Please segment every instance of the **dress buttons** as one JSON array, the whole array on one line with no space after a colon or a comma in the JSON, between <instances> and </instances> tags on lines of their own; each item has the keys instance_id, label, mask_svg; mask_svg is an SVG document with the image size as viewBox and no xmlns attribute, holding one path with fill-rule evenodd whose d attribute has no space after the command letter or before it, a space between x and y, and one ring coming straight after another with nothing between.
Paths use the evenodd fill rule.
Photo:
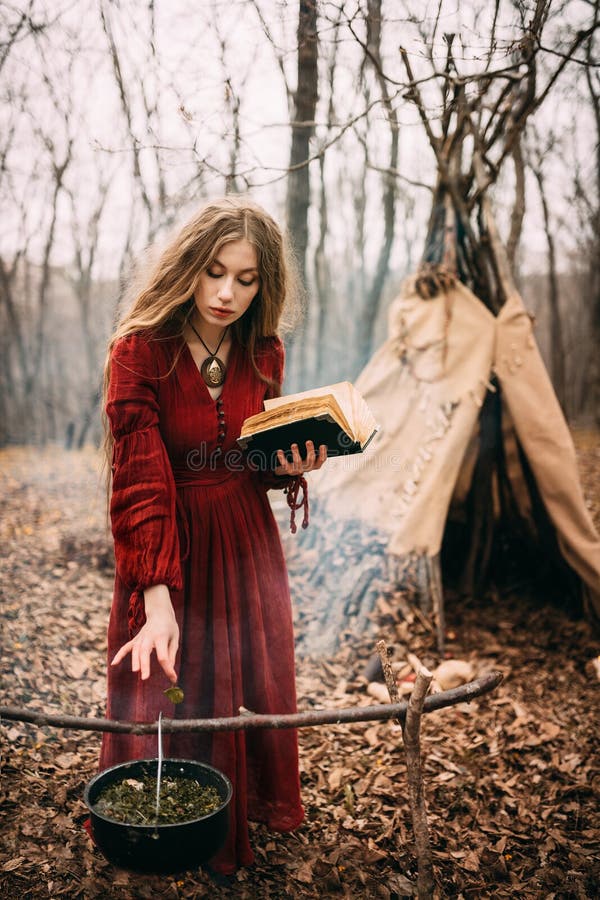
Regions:
<instances>
[{"instance_id":1,"label":"dress buttons","mask_svg":"<svg viewBox=\"0 0 600 900\"><path fill-rule=\"evenodd\" d=\"M216 402L218 431L217 438L218 442L221 443L224 441L225 435L225 413L222 407L222 399L219 397Z\"/></svg>"}]
</instances>

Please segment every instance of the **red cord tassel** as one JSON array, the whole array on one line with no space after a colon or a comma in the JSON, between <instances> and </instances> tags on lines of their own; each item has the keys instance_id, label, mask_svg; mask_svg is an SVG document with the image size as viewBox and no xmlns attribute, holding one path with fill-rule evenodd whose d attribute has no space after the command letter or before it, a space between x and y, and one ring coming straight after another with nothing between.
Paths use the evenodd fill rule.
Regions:
<instances>
[{"instance_id":1,"label":"red cord tassel","mask_svg":"<svg viewBox=\"0 0 600 900\"><path fill-rule=\"evenodd\" d=\"M303 530L307 528L309 523L309 512L308 489L306 479L302 476L296 476L288 487L284 489L287 499L287 503L291 511L290 516L290 530L293 535L297 530L295 519L295 511L303 507L304 511L302 525ZM302 498L298 503L298 495L301 487L302 489Z\"/></svg>"}]
</instances>

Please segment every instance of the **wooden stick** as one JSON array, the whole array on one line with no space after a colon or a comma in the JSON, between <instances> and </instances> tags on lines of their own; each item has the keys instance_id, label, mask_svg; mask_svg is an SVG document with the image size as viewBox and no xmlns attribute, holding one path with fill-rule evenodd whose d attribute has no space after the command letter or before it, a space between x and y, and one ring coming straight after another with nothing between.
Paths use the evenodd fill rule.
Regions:
<instances>
[{"instance_id":1,"label":"wooden stick","mask_svg":"<svg viewBox=\"0 0 600 900\"><path fill-rule=\"evenodd\" d=\"M481 206L485 225L492 251L492 255L498 279L505 299L517 292L506 249L499 235L495 220L492 213L490 199L484 188L485 180L485 169L478 147L473 155L473 163L476 180L481 189Z\"/></svg>"},{"instance_id":2,"label":"wooden stick","mask_svg":"<svg viewBox=\"0 0 600 900\"><path fill-rule=\"evenodd\" d=\"M395 704L399 704L399 693L396 681L388 654L387 646L385 640L379 640L376 645L376 648L380 658L384 676L391 702Z\"/></svg>"},{"instance_id":3,"label":"wooden stick","mask_svg":"<svg viewBox=\"0 0 600 900\"><path fill-rule=\"evenodd\" d=\"M433 896L434 883L433 868L422 776L420 741L420 723L427 692L433 675L426 667L422 666L418 670L414 688L409 699L407 712L403 726L403 736L406 753L409 797L418 864L417 891L420 900L430 900Z\"/></svg>"},{"instance_id":4,"label":"wooden stick","mask_svg":"<svg viewBox=\"0 0 600 900\"><path fill-rule=\"evenodd\" d=\"M439 555L435 557L431 557L427 555L426 560L428 584L431 596L437 636L437 647L439 656L443 659L445 651L445 621L444 600Z\"/></svg>"},{"instance_id":5,"label":"wooden stick","mask_svg":"<svg viewBox=\"0 0 600 900\"><path fill-rule=\"evenodd\" d=\"M415 675L418 674L419 670L425 666L421 661L417 655L411 652L406 652L406 658L408 663L414 671Z\"/></svg>"},{"instance_id":6,"label":"wooden stick","mask_svg":"<svg viewBox=\"0 0 600 900\"><path fill-rule=\"evenodd\" d=\"M432 900L434 886L433 869L423 785L420 746L420 724L428 690L433 674L411 653L406 656L416 672L415 686L409 699L406 715L401 723L407 762L407 774L410 805L418 867L417 888L419 900ZM375 646L380 657L388 691L392 701L398 702L398 690L390 662L385 641L379 640Z\"/></svg>"},{"instance_id":7,"label":"wooden stick","mask_svg":"<svg viewBox=\"0 0 600 900\"><path fill-rule=\"evenodd\" d=\"M395 704L383 704L374 706L316 710L292 714L272 715L242 715L234 717L207 719L162 719L162 733L236 731L257 728L281 729L310 727L319 725L379 721L395 718L402 722L407 714L408 704L404 702ZM157 722L131 722L89 717L81 717L8 706L0 706L0 720L21 721L37 725L100 732L127 733L138 735L157 733ZM461 686L426 697L423 709L425 713L467 702L492 691L503 681L503 675L496 670Z\"/></svg>"}]
</instances>

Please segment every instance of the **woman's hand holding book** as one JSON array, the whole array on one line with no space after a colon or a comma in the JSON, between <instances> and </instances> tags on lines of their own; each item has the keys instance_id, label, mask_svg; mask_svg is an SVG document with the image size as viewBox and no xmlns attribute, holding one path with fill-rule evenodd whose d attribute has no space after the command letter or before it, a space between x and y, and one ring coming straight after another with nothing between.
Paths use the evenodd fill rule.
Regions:
<instances>
[{"instance_id":1,"label":"woman's hand holding book","mask_svg":"<svg viewBox=\"0 0 600 900\"><path fill-rule=\"evenodd\" d=\"M281 449L277 451L277 457L280 463L274 470L275 474L280 475L292 476L303 475L308 472L320 469L327 458L327 447L323 444L320 446L318 455L316 454L313 442L309 440L306 443L306 457L303 459L300 454L298 444L292 444L291 449L292 457L291 461L286 458L285 452Z\"/></svg>"}]
</instances>

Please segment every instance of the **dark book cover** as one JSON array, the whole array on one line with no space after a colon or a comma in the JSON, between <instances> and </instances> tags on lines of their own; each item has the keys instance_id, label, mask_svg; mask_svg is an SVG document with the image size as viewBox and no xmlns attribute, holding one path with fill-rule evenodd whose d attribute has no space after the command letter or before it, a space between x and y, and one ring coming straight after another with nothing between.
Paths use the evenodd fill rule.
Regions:
<instances>
[{"instance_id":1,"label":"dark book cover","mask_svg":"<svg viewBox=\"0 0 600 900\"><path fill-rule=\"evenodd\" d=\"M238 439L239 445L248 452L249 462L258 469L269 471L279 464L277 457L277 449L285 451L288 460L293 459L290 448L293 443L297 444L302 459L306 457L306 440L312 440L317 454L321 444L326 444L329 457L353 454L362 452L361 444L353 440L328 413L310 418L286 423Z\"/></svg>"}]
</instances>

